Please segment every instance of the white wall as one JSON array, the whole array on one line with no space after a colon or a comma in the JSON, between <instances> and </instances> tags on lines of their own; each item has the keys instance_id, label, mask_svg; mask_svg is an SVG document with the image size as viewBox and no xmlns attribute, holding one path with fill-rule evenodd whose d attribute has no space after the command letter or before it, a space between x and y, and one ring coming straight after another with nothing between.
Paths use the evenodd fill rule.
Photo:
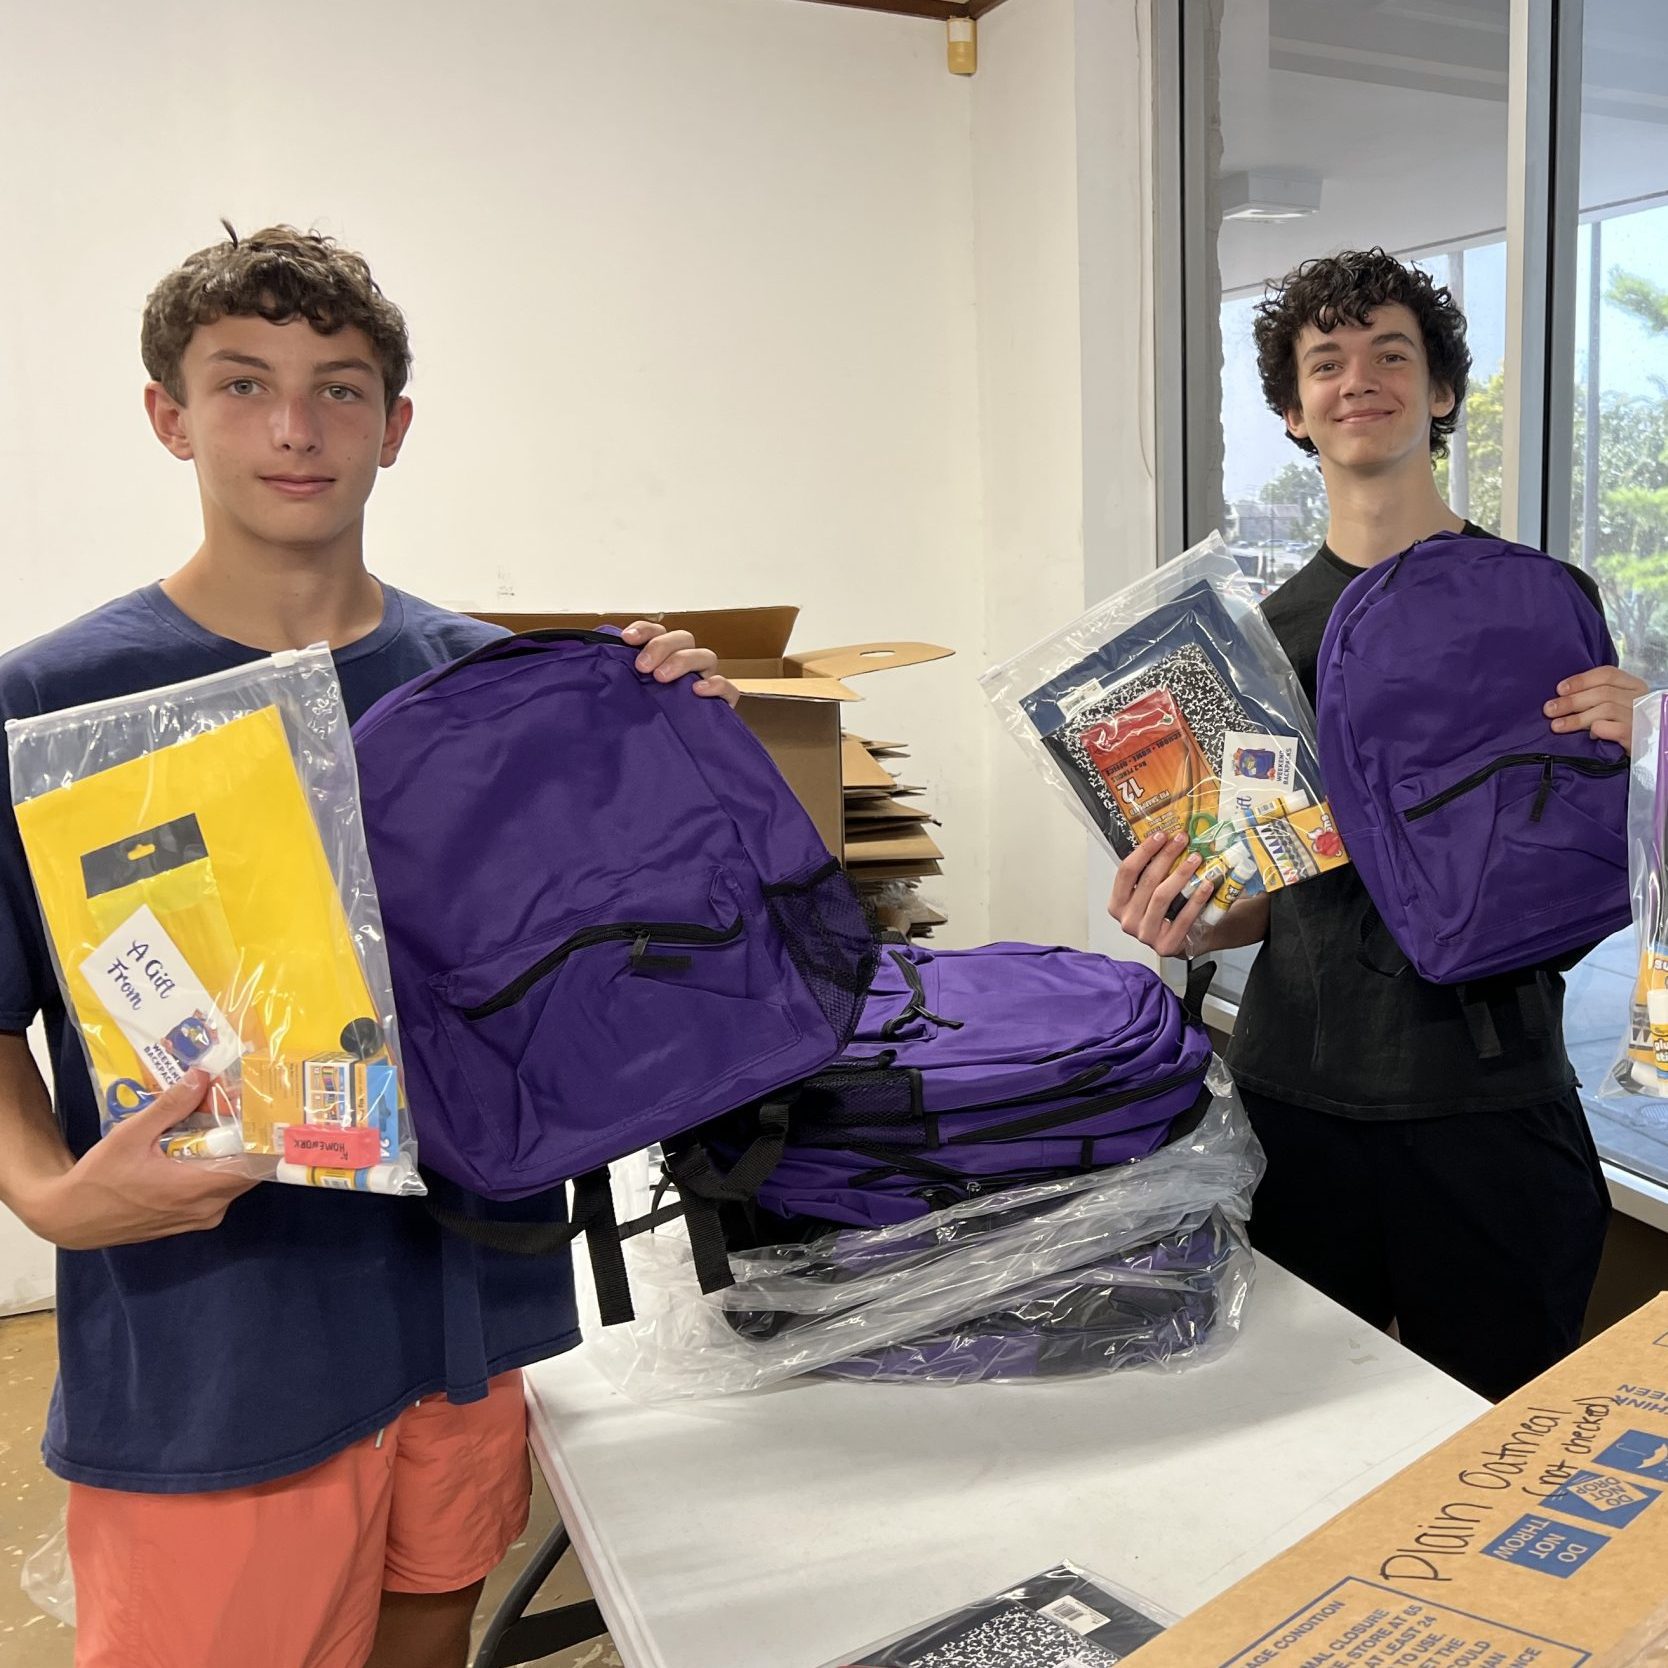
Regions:
<instances>
[{"instance_id":1,"label":"white wall","mask_svg":"<svg viewBox=\"0 0 1668 1668\"><path fill-rule=\"evenodd\" d=\"M986 515L987 626L991 661L1006 659L1081 611L1083 604L1083 366L1079 292L1075 0L1016 0L981 21L981 67L973 85L973 143L983 477ZM1046 802L1034 768L1010 739L999 735L992 759L989 821L993 936L1080 944L1085 835L1064 804Z\"/></svg>"},{"instance_id":2,"label":"white wall","mask_svg":"<svg viewBox=\"0 0 1668 1668\"><path fill-rule=\"evenodd\" d=\"M190 480L151 439L140 412L137 319L147 287L183 253L219 237L218 214L246 227L285 217L361 246L413 327L417 418L406 453L372 500L371 566L391 581L458 605L665 607L792 601L804 606L798 641L811 647L896 634L955 645L957 661L892 675L852 720L918 741L913 769L942 811L948 864L940 894L964 938L984 936L984 715L975 689L983 631L967 83L946 73L942 32L916 21L775 0L505 0L470 8L406 0L297 0L282 15L202 0L90 0L48 8L0 7L0 135L11 247L33 251L0 270L6 399L0 402L0 493L7 505L8 556L0 570L0 643L14 642L180 562L198 531Z\"/></svg>"},{"instance_id":3,"label":"white wall","mask_svg":"<svg viewBox=\"0 0 1668 1668\"><path fill-rule=\"evenodd\" d=\"M973 138L990 659L1006 659L1150 568L1156 547L1152 415L1151 178L1146 139L1150 124L1147 6L1137 0L1020 0L987 16L981 24L981 68L974 85ZM1042 799L1034 769L1004 736L992 759L990 833L992 935L1132 949L1104 920L1112 864L1061 799Z\"/></svg>"},{"instance_id":4,"label":"white wall","mask_svg":"<svg viewBox=\"0 0 1668 1668\"><path fill-rule=\"evenodd\" d=\"M50 1306L55 1290L55 1252L51 1245L28 1232L9 1211L0 1207L0 1317ZM40 1026L36 1026L29 1037L44 1075L47 1071L47 1052Z\"/></svg>"}]
</instances>

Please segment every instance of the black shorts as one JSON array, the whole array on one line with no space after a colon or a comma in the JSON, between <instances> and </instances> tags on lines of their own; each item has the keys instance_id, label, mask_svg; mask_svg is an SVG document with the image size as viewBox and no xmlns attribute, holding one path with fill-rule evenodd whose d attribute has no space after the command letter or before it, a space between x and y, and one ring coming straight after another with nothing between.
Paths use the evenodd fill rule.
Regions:
<instances>
[{"instance_id":1,"label":"black shorts","mask_svg":"<svg viewBox=\"0 0 1668 1668\"><path fill-rule=\"evenodd\" d=\"M1371 1324L1384 1329L1394 1320L1404 1345L1491 1400L1507 1396L1576 1348L1601 1257L1611 1207L1600 1161L1577 1093L1525 1108L1401 1120L1358 1120L1317 1112L1242 1090L1242 1098L1268 1158L1268 1171L1255 1196L1250 1231L1255 1247Z\"/></svg>"}]
</instances>

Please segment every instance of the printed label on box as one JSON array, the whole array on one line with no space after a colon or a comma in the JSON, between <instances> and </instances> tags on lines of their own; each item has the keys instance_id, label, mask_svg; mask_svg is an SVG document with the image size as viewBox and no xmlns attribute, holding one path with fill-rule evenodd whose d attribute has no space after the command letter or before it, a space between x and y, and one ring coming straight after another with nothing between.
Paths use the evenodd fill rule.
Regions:
<instances>
[{"instance_id":1,"label":"printed label on box","mask_svg":"<svg viewBox=\"0 0 1668 1668\"><path fill-rule=\"evenodd\" d=\"M1275 1627L1219 1668L1452 1668L1455 1663L1477 1668L1482 1664L1533 1664L1535 1668L1579 1668L1590 1659L1588 1651L1440 1604L1411 1598L1396 1590L1356 1578L1347 1578Z\"/></svg>"},{"instance_id":2,"label":"printed label on box","mask_svg":"<svg viewBox=\"0 0 1668 1668\"><path fill-rule=\"evenodd\" d=\"M1580 1471L1544 1500L1543 1505L1550 1511L1620 1527L1633 1522L1659 1495L1660 1491L1619 1478L1589 1471Z\"/></svg>"},{"instance_id":3,"label":"printed label on box","mask_svg":"<svg viewBox=\"0 0 1668 1668\"><path fill-rule=\"evenodd\" d=\"M1668 1441L1651 1433L1630 1429L1596 1457L1596 1463L1668 1483Z\"/></svg>"},{"instance_id":4,"label":"printed label on box","mask_svg":"<svg viewBox=\"0 0 1668 1668\"><path fill-rule=\"evenodd\" d=\"M1575 1528L1539 1514L1529 1514L1520 1519L1503 1534L1484 1548L1484 1555L1564 1579L1574 1574L1608 1543L1609 1537L1596 1531Z\"/></svg>"},{"instance_id":5,"label":"printed label on box","mask_svg":"<svg viewBox=\"0 0 1668 1668\"><path fill-rule=\"evenodd\" d=\"M242 1046L234 1025L217 1006L149 905L140 907L81 963L82 973L161 1089L173 1086L194 1066L216 1075L225 1071L241 1056Z\"/></svg>"}]
</instances>

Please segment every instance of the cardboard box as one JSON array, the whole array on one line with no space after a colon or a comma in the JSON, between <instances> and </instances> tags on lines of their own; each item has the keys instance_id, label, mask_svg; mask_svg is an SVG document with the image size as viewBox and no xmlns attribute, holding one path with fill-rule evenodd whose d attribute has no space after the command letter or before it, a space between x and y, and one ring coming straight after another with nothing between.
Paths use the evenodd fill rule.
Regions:
<instances>
[{"instance_id":1,"label":"cardboard box","mask_svg":"<svg viewBox=\"0 0 1668 1668\"><path fill-rule=\"evenodd\" d=\"M1128 1659L1139 1668L1602 1668L1631 1668L1655 1657L1636 1654L1658 1626L1668 1587L1668 1298L1666 1293L1594 1341Z\"/></svg>"},{"instance_id":2,"label":"cardboard box","mask_svg":"<svg viewBox=\"0 0 1668 1668\"><path fill-rule=\"evenodd\" d=\"M605 624L623 627L639 619L652 619L672 630L688 630L698 643L718 654L718 670L744 691L738 712L763 744L833 852L844 855L841 704L862 699L844 680L882 670L946 658L953 650L926 643L880 642L789 653L787 646L799 610L791 606L646 613L476 613L474 617L517 631L547 628L593 628ZM887 790L895 784L882 772Z\"/></svg>"}]
</instances>

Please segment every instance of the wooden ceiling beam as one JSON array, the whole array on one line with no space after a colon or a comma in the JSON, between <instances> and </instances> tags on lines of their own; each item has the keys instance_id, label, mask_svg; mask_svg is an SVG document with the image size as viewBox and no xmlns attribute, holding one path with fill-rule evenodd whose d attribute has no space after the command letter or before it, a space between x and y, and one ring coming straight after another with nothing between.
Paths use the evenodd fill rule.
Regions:
<instances>
[{"instance_id":1,"label":"wooden ceiling beam","mask_svg":"<svg viewBox=\"0 0 1668 1668\"><path fill-rule=\"evenodd\" d=\"M968 18L977 20L1001 4L1004 0L809 0L809 3L837 5L939 21Z\"/></svg>"}]
</instances>

